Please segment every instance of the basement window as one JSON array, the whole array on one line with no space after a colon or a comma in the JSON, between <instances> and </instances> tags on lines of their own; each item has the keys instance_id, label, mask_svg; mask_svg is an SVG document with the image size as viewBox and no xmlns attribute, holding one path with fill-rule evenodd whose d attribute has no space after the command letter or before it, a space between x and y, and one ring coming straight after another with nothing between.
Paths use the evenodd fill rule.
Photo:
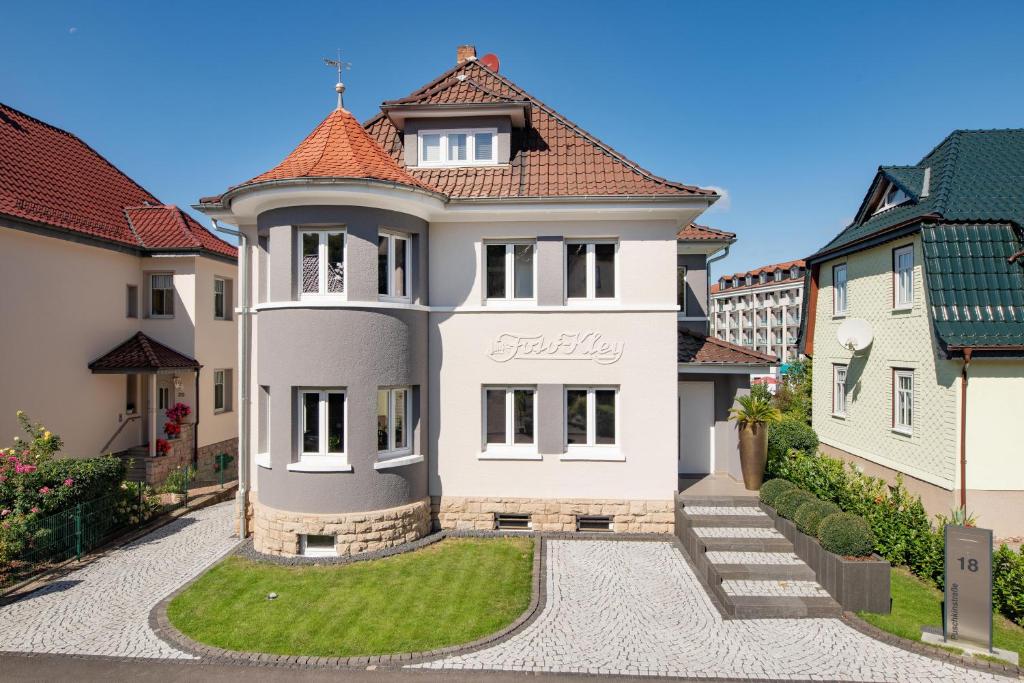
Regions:
<instances>
[{"instance_id":1,"label":"basement window","mask_svg":"<svg viewBox=\"0 0 1024 683\"><path fill-rule=\"evenodd\" d=\"M303 556L312 557L323 557L336 556L335 539L333 536L325 535L320 535L304 534L300 536L300 551Z\"/></svg>"},{"instance_id":2,"label":"basement window","mask_svg":"<svg viewBox=\"0 0 1024 683\"><path fill-rule=\"evenodd\" d=\"M576 530L579 532L609 532L613 531L613 524L611 516L576 515Z\"/></svg>"},{"instance_id":3,"label":"basement window","mask_svg":"<svg viewBox=\"0 0 1024 683\"><path fill-rule=\"evenodd\" d=\"M531 517L529 514L511 513L495 513L494 517L495 525L494 529L506 531L527 531L532 529Z\"/></svg>"}]
</instances>

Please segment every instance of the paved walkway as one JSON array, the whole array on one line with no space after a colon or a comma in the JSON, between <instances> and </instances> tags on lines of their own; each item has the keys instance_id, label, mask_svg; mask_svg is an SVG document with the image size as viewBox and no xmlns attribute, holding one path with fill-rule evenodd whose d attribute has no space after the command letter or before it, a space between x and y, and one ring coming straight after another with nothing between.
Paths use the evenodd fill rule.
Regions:
<instances>
[{"instance_id":1,"label":"paved walkway","mask_svg":"<svg viewBox=\"0 0 1024 683\"><path fill-rule=\"evenodd\" d=\"M413 666L431 669L468 669L735 678L867 681L945 681L998 680L994 676L961 668L878 642L834 619L773 619L723 620L679 551L670 543L568 540L547 542L547 599L542 613L533 623L508 640L485 650Z\"/></svg>"},{"instance_id":2,"label":"paved walkway","mask_svg":"<svg viewBox=\"0 0 1024 683\"><path fill-rule=\"evenodd\" d=\"M193 512L123 548L118 549L17 602L0 609L0 651L99 655L159 658L192 658L158 639L148 626L149 612L159 601L197 575L231 548L238 541L233 536L233 503L228 502Z\"/></svg>"}]
</instances>

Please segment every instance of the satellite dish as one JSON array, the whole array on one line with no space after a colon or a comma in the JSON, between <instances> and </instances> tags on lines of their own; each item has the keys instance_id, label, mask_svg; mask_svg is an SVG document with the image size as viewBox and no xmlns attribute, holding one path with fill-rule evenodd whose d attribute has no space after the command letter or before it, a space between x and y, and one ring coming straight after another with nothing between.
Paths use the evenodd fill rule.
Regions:
<instances>
[{"instance_id":1,"label":"satellite dish","mask_svg":"<svg viewBox=\"0 0 1024 683\"><path fill-rule=\"evenodd\" d=\"M839 327L837 331L837 337L840 345L847 349L854 352L863 350L870 346L873 340L873 333L870 325L866 320L853 318L844 321Z\"/></svg>"},{"instance_id":2,"label":"satellite dish","mask_svg":"<svg viewBox=\"0 0 1024 683\"><path fill-rule=\"evenodd\" d=\"M498 56L492 53L489 53L480 58L480 62L488 68L495 72L498 72L500 68L500 62Z\"/></svg>"}]
</instances>

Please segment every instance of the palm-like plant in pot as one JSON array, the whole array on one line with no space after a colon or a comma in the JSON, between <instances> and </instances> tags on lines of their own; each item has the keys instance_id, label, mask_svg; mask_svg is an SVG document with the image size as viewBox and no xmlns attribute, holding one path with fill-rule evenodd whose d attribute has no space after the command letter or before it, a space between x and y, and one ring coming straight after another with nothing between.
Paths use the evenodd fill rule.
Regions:
<instances>
[{"instance_id":1,"label":"palm-like plant in pot","mask_svg":"<svg viewBox=\"0 0 1024 683\"><path fill-rule=\"evenodd\" d=\"M739 441L741 468L746 489L751 490L758 490L763 482L767 458L767 438L769 425L781 420L781 412L771 404L769 400L754 394L737 397L738 406L730 408L730 420L736 421L739 434Z\"/></svg>"}]
</instances>

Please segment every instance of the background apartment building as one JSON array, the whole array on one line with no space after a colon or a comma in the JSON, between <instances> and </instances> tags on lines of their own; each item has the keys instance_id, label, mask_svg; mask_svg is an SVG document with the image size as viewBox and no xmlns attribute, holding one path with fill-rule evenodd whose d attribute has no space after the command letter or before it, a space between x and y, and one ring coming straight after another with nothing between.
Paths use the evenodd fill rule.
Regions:
<instances>
[{"instance_id":1,"label":"background apartment building","mask_svg":"<svg viewBox=\"0 0 1024 683\"><path fill-rule=\"evenodd\" d=\"M756 351L776 355L782 363L798 360L798 336L802 310L805 264L802 259L763 267L749 271L721 277L710 289L711 305L710 329L712 336Z\"/></svg>"}]
</instances>

